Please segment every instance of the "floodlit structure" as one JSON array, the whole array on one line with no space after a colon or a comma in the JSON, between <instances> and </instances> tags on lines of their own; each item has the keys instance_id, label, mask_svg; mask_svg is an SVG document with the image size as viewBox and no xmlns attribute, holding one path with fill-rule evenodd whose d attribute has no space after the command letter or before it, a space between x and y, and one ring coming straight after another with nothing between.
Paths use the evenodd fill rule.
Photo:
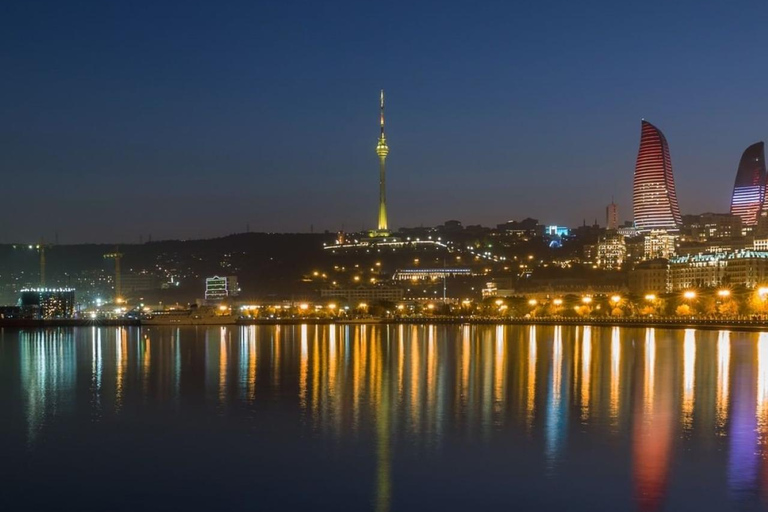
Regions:
<instances>
[{"instance_id":1,"label":"floodlit structure","mask_svg":"<svg viewBox=\"0 0 768 512\"><path fill-rule=\"evenodd\" d=\"M643 241L644 245L643 259L669 258L676 254L676 242L678 237L664 230L653 230L646 234Z\"/></svg>"},{"instance_id":2,"label":"floodlit structure","mask_svg":"<svg viewBox=\"0 0 768 512\"><path fill-rule=\"evenodd\" d=\"M677 291L693 287L713 287L725 284L732 285L742 285L752 289L768 280L768 252L749 250L743 250L726 253L706 253L676 257L669 260L670 286L670 291Z\"/></svg>"},{"instance_id":3,"label":"floodlit structure","mask_svg":"<svg viewBox=\"0 0 768 512\"><path fill-rule=\"evenodd\" d=\"M600 238L595 249L596 254L594 260L598 268L607 269L620 269L627 258L627 247L623 235L605 235Z\"/></svg>"},{"instance_id":4,"label":"floodlit structure","mask_svg":"<svg viewBox=\"0 0 768 512\"><path fill-rule=\"evenodd\" d=\"M42 319L64 319L73 317L75 310L75 290L71 288L34 288L30 289L22 289L19 301L23 318Z\"/></svg>"},{"instance_id":5,"label":"floodlit structure","mask_svg":"<svg viewBox=\"0 0 768 512\"><path fill-rule=\"evenodd\" d=\"M634 175L633 188L633 209L635 226L642 233L646 233L652 230L677 230L681 222L681 216L677 199L669 148L665 137L661 131L649 122L642 120L641 139Z\"/></svg>"},{"instance_id":6,"label":"floodlit structure","mask_svg":"<svg viewBox=\"0 0 768 512\"><path fill-rule=\"evenodd\" d=\"M238 295L239 289L236 276L213 276L206 279L205 299L215 301Z\"/></svg>"},{"instance_id":7,"label":"floodlit structure","mask_svg":"<svg viewBox=\"0 0 768 512\"><path fill-rule=\"evenodd\" d=\"M757 224L759 214L764 205L766 192L766 171L764 151L764 142L758 142L748 147L742 155L738 168L731 201L730 213L741 218L744 226L753 226Z\"/></svg>"},{"instance_id":8,"label":"floodlit structure","mask_svg":"<svg viewBox=\"0 0 768 512\"><path fill-rule=\"evenodd\" d=\"M384 122L384 91L381 89L380 98L380 136L376 148L376 152L379 157L379 168L380 172L379 179L379 206L378 215L377 234L385 236L388 234L388 226L386 204L386 160L389 150L386 140Z\"/></svg>"},{"instance_id":9,"label":"floodlit structure","mask_svg":"<svg viewBox=\"0 0 768 512\"><path fill-rule=\"evenodd\" d=\"M450 277L466 277L472 275L471 269L463 267L461 268L421 268L399 269L395 272L392 279L396 281L412 281L431 280L444 279Z\"/></svg>"}]
</instances>

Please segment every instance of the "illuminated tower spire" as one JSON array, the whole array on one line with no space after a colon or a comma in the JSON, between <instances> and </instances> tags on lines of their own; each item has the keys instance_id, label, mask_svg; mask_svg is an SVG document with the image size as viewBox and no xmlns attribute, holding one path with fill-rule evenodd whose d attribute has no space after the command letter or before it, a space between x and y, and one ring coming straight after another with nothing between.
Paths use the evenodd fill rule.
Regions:
<instances>
[{"instance_id":1,"label":"illuminated tower spire","mask_svg":"<svg viewBox=\"0 0 768 512\"><path fill-rule=\"evenodd\" d=\"M377 144L376 151L379 157L380 167L379 186L380 184L379 197L378 228L377 229L380 234L386 234L388 231L388 227L386 205L386 159L389 149L386 141L384 123L384 92L382 88L380 95L380 136Z\"/></svg>"}]
</instances>

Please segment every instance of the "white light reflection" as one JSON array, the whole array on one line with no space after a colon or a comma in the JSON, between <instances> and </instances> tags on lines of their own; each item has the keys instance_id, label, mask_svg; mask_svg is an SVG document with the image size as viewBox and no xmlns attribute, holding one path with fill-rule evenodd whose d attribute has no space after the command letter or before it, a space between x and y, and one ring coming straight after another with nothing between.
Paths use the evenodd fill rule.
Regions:
<instances>
[{"instance_id":1,"label":"white light reflection","mask_svg":"<svg viewBox=\"0 0 768 512\"><path fill-rule=\"evenodd\" d=\"M683 427L689 430L692 428L695 394L695 376L696 348L695 329L685 329L684 342L683 364L684 368L683 377L683 401L682 405L683 421Z\"/></svg>"}]
</instances>

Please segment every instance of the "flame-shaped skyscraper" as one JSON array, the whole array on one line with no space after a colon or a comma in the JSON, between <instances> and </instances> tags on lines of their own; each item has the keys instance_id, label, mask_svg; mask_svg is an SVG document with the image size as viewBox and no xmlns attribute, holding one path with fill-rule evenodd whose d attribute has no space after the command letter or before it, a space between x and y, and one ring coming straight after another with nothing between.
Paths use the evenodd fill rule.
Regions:
<instances>
[{"instance_id":1,"label":"flame-shaped skyscraper","mask_svg":"<svg viewBox=\"0 0 768 512\"><path fill-rule=\"evenodd\" d=\"M376 152L379 157L379 167L380 171L379 182L379 199L378 226L377 230L379 235L384 235L388 234L388 227L386 203L386 160L389 150L386 140L385 134L384 105L384 92L382 88L380 95L380 136L376 148Z\"/></svg>"},{"instance_id":2,"label":"flame-shaped skyscraper","mask_svg":"<svg viewBox=\"0 0 768 512\"><path fill-rule=\"evenodd\" d=\"M641 232L648 232L652 230L674 230L678 229L682 221L677 198L669 149L666 138L660 130L650 123L643 119L641 130L641 138L634 176L633 189L633 208L635 226Z\"/></svg>"},{"instance_id":3,"label":"flame-shaped skyscraper","mask_svg":"<svg viewBox=\"0 0 768 512\"><path fill-rule=\"evenodd\" d=\"M747 147L742 156L738 168L733 191L730 210L731 214L738 215L745 226L753 226L757 224L760 211L765 211L766 169L763 142L759 142Z\"/></svg>"}]
</instances>

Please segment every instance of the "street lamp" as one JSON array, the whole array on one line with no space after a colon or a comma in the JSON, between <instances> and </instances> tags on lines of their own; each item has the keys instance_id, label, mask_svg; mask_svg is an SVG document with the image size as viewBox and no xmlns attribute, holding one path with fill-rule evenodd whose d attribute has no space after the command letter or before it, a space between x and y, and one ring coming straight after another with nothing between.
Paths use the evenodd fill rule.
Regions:
<instances>
[{"instance_id":1,"label":"street lamp","mask_svg":"<svg viewBox=\"0 0 768 512\"><path fill-rule=\"evenodd\" d=\"M688 290L684 292L683 297L688 300L691 300L696 298L696 292L692 290ZM768 289L766 289L766 292L768 292Z\"/></svg>"},{"instance_id":2,"label":"street lamp","mask_svg":"<svg viewBox=\"0 0 768 512\"><path fill-rule=\"evenodd\" d=\"M648 294L646 295L645 296L645 300L649 301L653 301L657 298L655 294Z\"/></svg>"},{"instance_id":3,"label":"street lamp","mask_svg":"<svg viewBox=\"0 0 768 512\"><path fill-rule=\"evenodd\" d=\"M731 294L730 290L726 289L722 289L717 292L717 295L722 298L726 298L730 296Z\"/></svg>"},{"instance_id":4,"label":"street lamp","mask_svg":"<svg viewBox=\"0 0 768 512\"><path fill-rule=\"evenodd\" d=\"M621 301L621 297L618 295L613 295L611 298L611 302L615 303L613 304L617 304Z\"/></svg>"},{"instance_id":5,"label":"street lamp","mask_svg":"<svg viewBox=\"0 0 768 512\"><path fill-rule=\"evenodd\" d=\"M592 297L586 296L582 298L582 302L585 304L591 304L593 300Z\"/></svg>"},{"instance_id":6,"label":"street lamp","mask_svg":"<svg viewBox=\"0 0 768 512\"><path fill-rule=\"evenodd\" d=\"M556 306L560 306L563 304L563 300L559 298L557 298L553 300L553 304Z\"/></svg>"}]
</instances>

